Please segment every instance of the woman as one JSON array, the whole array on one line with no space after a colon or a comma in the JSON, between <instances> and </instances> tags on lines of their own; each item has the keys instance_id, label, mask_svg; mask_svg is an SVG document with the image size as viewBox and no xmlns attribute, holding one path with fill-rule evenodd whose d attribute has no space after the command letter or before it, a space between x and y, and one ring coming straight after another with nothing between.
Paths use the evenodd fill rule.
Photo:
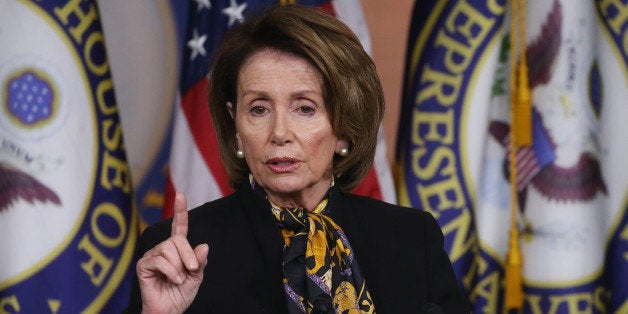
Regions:
<instances>
[{"instance_id":1,"label":"woman","mask_svg":"<svg viewBox=\"0 0 628 314\"><path fill-rule=\"evenodd\" d=\"M291 5L276 7L234 29L227 35L216 57L210 80L210 107L221 149L220 153L236 192L229 196L203 205L188 212L183 195L177 195L173 220L148 227L140 240L137 279L132 290L130 312L293 313L361 312L400 313L421 311L455 313L468 312L467 303L459 292L450 262L442 248L443 236L434 219L423 211L395 206L368 198L348 194L365 176L373 162L377 130L384 112L383 93L373 64L355 36L344 24L316 9Z\"/></svg>"}]
</instances>

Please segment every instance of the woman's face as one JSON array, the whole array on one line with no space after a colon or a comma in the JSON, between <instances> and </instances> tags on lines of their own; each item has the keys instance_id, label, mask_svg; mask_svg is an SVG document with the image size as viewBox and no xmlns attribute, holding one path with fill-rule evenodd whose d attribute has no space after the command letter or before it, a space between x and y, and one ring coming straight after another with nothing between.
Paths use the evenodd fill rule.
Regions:
<instances>
[{"instance_id":1,"label":"woman's face","mask_svg":"<svg viewBox=\"0 0 628 314\"><path fill-rule=\"evenodd\" d=\"M327 112L323 97L321 74L303 58L275 50L265 49L252 54L243 65L238 75L237 108L235 117L238 145L243 152L247 163L258 183L263 187L274 202L293 200L297 202L317 203L327 190L331 181L333 157L347 143L335 137ZM308 208L308 204L293 204L301 206Z\"/></svg>"}]
</instances>

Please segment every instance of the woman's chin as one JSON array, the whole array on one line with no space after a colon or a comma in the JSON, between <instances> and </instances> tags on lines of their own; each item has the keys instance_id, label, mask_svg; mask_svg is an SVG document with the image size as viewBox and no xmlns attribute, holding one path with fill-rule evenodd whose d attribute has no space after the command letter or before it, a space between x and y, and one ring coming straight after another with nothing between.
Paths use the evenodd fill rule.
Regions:
<instances>
[{"instance_id":1,"label":"woman's chin","mask_svg":"<svg viewBox=\"0 0 628 314\"><path fill-rule=\"evenodd\" d=\"M307 186L302 179L296 178L290 178L282 177L284 178L279 178L272 180L267 181L265 185L262 185L267 192L278 194L292 194L297 193L304 190Z\"/></svg>"}]
</instances>

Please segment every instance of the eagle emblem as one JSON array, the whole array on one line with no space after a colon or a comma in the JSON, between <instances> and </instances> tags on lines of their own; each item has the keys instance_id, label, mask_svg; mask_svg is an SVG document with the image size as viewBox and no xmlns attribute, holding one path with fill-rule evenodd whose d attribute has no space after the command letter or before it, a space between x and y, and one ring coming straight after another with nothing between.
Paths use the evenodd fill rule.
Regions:
<instances>
[{"instance_id":1,"label":"eagle emblem","mask_svg":"<svg viewBox=\"0 0 628 314\"><path fill-rule=\"evenodd\" d=\"M49 202L53 203L57 205L61 205L61 201L55 192L41 183L35 178L24 172L12 167L4 162L0 162L0 213L9 209L13 202L22 199L33 205L36 200L44 203Z\"/></svg>"},{"instance_id":2,"label":"eagle emblem","mask_svg":"<svg viewBox=\"0 0 628 314\"><path fill-rule=\"evenodd\" d=\"M517 164L518 174L528 178L517 178L519 186L519 203L521 210L525 208L527 189L531 183L541 194L549 199L560 201L578 201L582 202L592 200L599 191L607 195L607 189L601 174L599 161L594 152L586 149L581 149L569 165L559 165L556 160L560 153L560 145L556 144L548 127L543 121L543 117L537 109L537 105L555 105L539 103L535 100L533 112L533 132L534 144L529 148L525 148L517 152L518 157ZM550 82L561 47L562 8L560 2L554 1L551 11L548 15L538 35L530 42L526 48L529 72L529 86L531 91ZM489 132L494 139L509 150L510 132L509 124L495 120L490 123ZM507 160L504 160L504 172L507 179L509 171ZM594 88L593 92L600 92Z\"/></svg>"}]
</instances>

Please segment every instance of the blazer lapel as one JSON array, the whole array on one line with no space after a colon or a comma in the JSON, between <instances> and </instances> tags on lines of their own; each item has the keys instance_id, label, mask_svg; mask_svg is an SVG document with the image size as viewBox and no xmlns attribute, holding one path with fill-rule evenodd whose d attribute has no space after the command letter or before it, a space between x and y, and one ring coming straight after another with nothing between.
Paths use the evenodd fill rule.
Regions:
<instances>
[{"instance_id":1,"label":"blazer lapel","mask_svg":"<svg viewBox=\"0 0 628 314\"><path fill-rule=\"evenodd\" d=\"M353 247L358 243L353 244L360 238L356 236L360 234L360 233L356 219L355 210L345 195L339 191L330 194L330 208L329 215L340 227L349 238L353 238L350 242Z\"/></svg>"},{"instance_id":2,"label":"blazer lapel","mask_svg":"<svg viewBox=\"0 0 628 314\"><path fill-rule=\"evenodd\" d=\"M247 194L243 197L244 203L244 212L250 224L252 232L259 245L265 264L272 267L279 265L281 266L283 243L279 229L276 224L271 212L270 205L267 200L249 191L242 191Z\"/></svg>"},{"instance_id":3,"label":"blazer lapel","mask_svg":"<svg viewBox=\"0 0 628 314\"><path fill-rule=\"evenodd\" d=\"M369 254L371 245L367 236L369 230L364 230L362 221L365 217L363 216L364 211L357 208L353 204L349 195L342 193L337 193L332 193L330 197L330 210L329 215L334 221L343 231L347 237L352 248L358 263L364 274L364 270L370 268L370 258L373 256ZM372 232L376 232L374 229Z\"/></svg>"},{"instance_id":4,"label":"blazer lapel","mask_svg":"<svg viewBox=\"0 0 628 314\"><path fill-rule=\"evenodd\" d=\"M267 284L271 284L272 290L266 284L258 291L263 298L266 310L284 308L286 303L283 288L282 262L283 242L280 232L272 215L270 205L266 199L254 193L249 186L244 186L239 189L243 203L243 210L251 230L251 234L259 249L258 254L251 253L251 256L262 256L263 273L263 277Z\"/></svg>"}]
</instances>

